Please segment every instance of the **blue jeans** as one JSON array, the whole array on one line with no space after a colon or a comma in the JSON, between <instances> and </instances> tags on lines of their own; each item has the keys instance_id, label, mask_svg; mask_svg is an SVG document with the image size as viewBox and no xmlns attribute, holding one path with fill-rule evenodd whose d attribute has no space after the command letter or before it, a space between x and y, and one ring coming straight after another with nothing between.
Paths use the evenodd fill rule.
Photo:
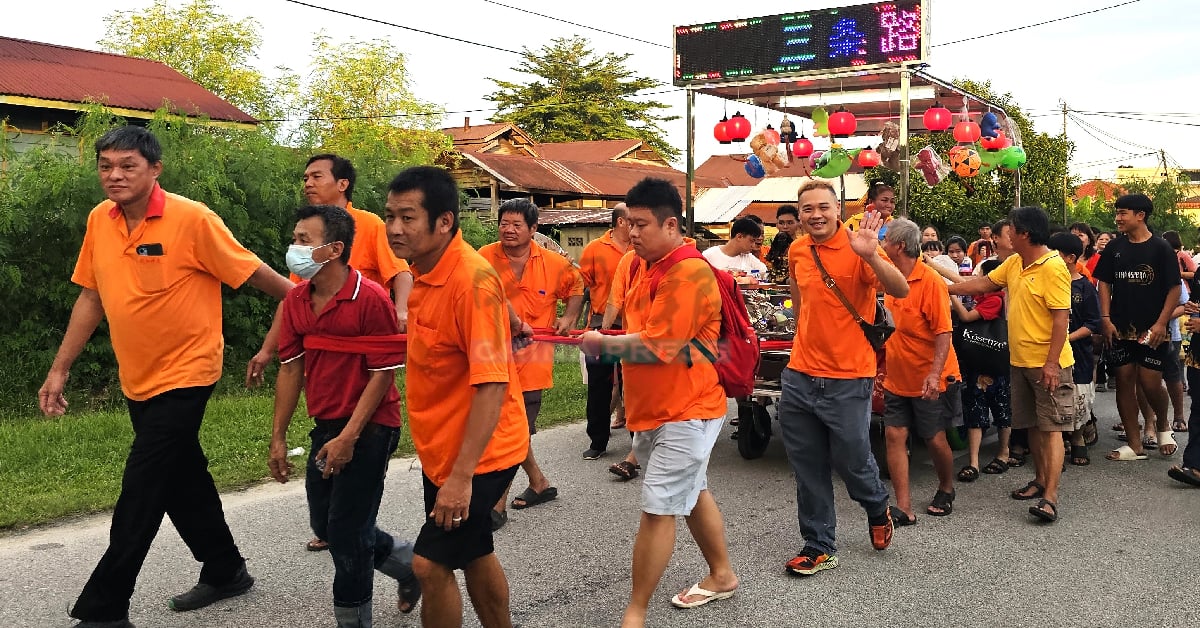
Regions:
<instances>
[{"instance_id":1,"label":"blue jeans","mask_svg":"<svg viewBox=\"0 0 1200 628\"><path fill-rule=\"evenodd\" d=\"M338 436L347 423L345 419L335 420L318 420L310 433L311 446L306 475L306 487L311 526L316 536L327 541L334 564L333 599L335 606L356 607L371 601L374 572L393 552L406 552L408 567L412 563L411 543L394 546L392 536L376 527L376 519L383 491L388 461L397 446L400 429L371 423L364 427L354 447L353 459L337 474L325 480L315 463L316 455L327 442Z\"/></svg>"},{"instance_id":2,"label":"blue jeans","mask_svg":"<svg viewBox=\"0 0 1200 628\"><path fill-rule=\"evenodd\" d=\"M878 467L871 451L869 436L871 398L875 378L835 379L813 377L788 368L782 372L782 392L778 412L783 443L796 480L799 529L807 547L832 555L836 552L836 518L831 470L836 469L846 485L850 496L863 506L870 518L885 515L890 496L880 479Z\"/></svg>"}]
</instances>

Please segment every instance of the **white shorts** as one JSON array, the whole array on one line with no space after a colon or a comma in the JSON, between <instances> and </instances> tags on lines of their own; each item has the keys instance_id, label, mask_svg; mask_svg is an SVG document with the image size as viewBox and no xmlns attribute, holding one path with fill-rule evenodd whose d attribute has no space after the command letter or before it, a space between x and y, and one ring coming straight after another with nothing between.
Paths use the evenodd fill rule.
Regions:
<instances>
[{"instance_id":1,"label":"white shorts","mask_svg":"<svg viewBox=\"0 0 1200 628\"><path fill-rule=\"evenodd\" d=\"M697 502L700 492L707 488L707 468L710 455L724 423L724 417L706 420L696 419L666 423L652 430L635 433L633 437L634 454L644 467L644 477L642 487L642 510L648 514L661 515L689 515Z\"/></svg>"}]
</instances>

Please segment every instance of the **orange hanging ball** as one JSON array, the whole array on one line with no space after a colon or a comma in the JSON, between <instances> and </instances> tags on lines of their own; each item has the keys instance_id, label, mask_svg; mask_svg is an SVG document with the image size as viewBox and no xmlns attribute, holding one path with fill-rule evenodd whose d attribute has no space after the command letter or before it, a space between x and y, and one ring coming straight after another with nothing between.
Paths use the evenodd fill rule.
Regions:
<instances>
[{"instance_id":1,"label":"orange hanging ball","mask_svg":"<svg viewBox=\"0 0 1200 628\"><path fill-rule=\"evenodd\" d=\"M950 154L950 164L953 171L959 176L965 178L975 177L978 174L981 167L981 159L979 154L975 149L967 148L962 150L954 151Z\"/></svg>"}]
</instances>

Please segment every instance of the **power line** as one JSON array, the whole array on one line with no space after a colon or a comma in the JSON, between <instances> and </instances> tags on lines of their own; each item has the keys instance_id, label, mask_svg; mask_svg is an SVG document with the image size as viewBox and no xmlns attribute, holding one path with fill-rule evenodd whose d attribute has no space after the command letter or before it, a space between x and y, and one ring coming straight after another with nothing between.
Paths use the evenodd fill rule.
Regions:
<instances>
[{"instance_id":1,"label":"power line","mask_svg":"<svg viewBox=\"0 0 1200 628\"><path fill-rule=\"evenodd\" d=\"M672 47L661 43L640 39L632 36L595 27L575 22L511 5L492 0L483 0L484 2L517 11L582 28L635 41L641 43L663 48L670 49Z\"/></svg>"},{"instance_id":2,"label":"power line","mask_svg":"<svg viewBox=\"0 0 1200 628\"><path fill-rule=\"evenodd\" d=\"M487 44L433 32L352 13L299 1L300 0L282 0L285 2L314 9L393 27L466 44L518 55L524 55L521 52Z\"/></svg>"},{"instance_id":3,"label":"power line","mask_svg":"<svg viewBox=\"0 0 1200 628\"><path fill-rule=\"evenodd\" d=\"M1094 133L1086 126L1080 123L1078 119L1074 116L1067 116L1078 125L1077 126L1087 134L1100 143L1108 148L1117 152L1128 154L1133 154L1129 151L1123 150L1111 145Z\"/></svg>"},{"instance_id":4,"label":"power line","mask_svg":"<svg viewBox=\"0 0 1200 628\"><path fill-rule=\"evenodd\" d=\"M1146 118L1126 116L1110 114L1103 114L1097 113L1092 115L1096 115L1102 117L1121 119L1145 122L1193 127L1200 127L1200 123L1194 123L1169 120L1161 120Z\"/></svg>"},{"instance_id":5,"label":"power line","mask_svg":"<svg viewBox=\"0 0 1200 628\"><path fill-rule=\"evenodd\" d=\"M1110 139L1135 148L1146 150L1157 150L1153 147L1141 144L1120 138L1105 130L1081 118L1071 110L1070 118L1078 125L1082 128L1094 130Z\"/></svg>"},{"instance_id":6,"label":"power line","mask_svg":"<svg viewBox=\"0 0 1200 628\"><path fill-rule=\"evenodd\" d=\"M961 43L1014 32L1058 22L1070 19L1100 12L1136 3L1141 0L1128 0L1128 1L1117 4L1049 20L1037 23L970 37L958 40L935 44L930 47L937 47Z\"/></svg>"}]
</instances>

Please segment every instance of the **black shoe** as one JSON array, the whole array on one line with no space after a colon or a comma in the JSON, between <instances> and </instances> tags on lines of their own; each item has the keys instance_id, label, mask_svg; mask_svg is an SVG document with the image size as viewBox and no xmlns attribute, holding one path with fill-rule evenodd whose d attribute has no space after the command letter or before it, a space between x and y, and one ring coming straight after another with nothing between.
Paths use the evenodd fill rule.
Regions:
<instances>
[{"instance_id":1,"label":"black shoe","mask_svg":"<svg viewBox=\"0 0 1200 628\"><path fill-rule=\"evenodd\" d=\"M187 592L170 598L169 607L173 610L179 612L200 609L220 600L244 594L252 587L255 581L243 564L230 582L221 586L216 586L200 582Z\"/></svg>"},{"instance_id":2,"label":"black shoe","mask_svg":"<svg viewBox=\"0 0 1200 628\"><path fill-rule=\"evenodd\" d=\"M126 619L106 621L82 621L71 628L136 628L127 618Z\"/></svg>"},{"instance_id":3,"label":"black shoe","mask_svg":"<svg viewBox=\"0 0 1200 628\"><path fill-rule=\"evenodd\" d=\"M598 459L606 454L606 450L599 450L590 448L584 452L582 456L584 460L594 460Z\"/></svg>"},{"instance_id":4,"label":"black shoe","mask_svg":"<svg viewBox=\"0 0 1200 628\"><path fill-rule=\"evenodd\" d=\"M508 521L508 515L507 510L503 511L496 511L492 509L490 514L491 520L491 528L492 532L496 532L505 526Z\"/></svg>"}]
</instances>

